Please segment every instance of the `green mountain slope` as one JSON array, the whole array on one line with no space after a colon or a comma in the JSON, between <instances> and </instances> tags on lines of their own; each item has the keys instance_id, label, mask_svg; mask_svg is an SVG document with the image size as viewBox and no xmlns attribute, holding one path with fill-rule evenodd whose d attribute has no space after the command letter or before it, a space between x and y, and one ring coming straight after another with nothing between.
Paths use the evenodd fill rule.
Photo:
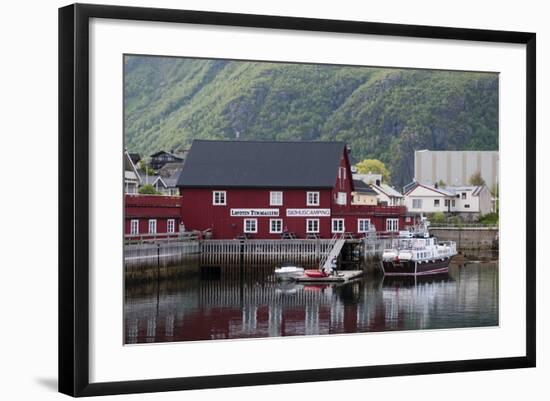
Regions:
<instances>
[{"instance_id":1,"label":"green mountain slope","mask_svg":"<svg viewBox=\"0 0 550 401\"><path fill-rule=\"evenodd\" d=\"M390 168L395 186L407 183L413 176L414 150L426 148L437 150L490 150L498 148L498 78L497 74L330 66L131 56L125 59L125 145L130 151L150 154L158 150L182 149L188 146L194 138L286 140L343 140L350 144L354 159L379 158Z\"/></svg>"}]
</instances>

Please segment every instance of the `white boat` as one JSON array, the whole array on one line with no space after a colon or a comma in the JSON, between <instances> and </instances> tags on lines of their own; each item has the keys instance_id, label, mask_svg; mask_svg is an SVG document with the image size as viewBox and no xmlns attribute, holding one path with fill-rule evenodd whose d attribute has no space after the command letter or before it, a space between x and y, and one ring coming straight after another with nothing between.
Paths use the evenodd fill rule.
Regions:
<instances>
[{"instance_id":1,"label":"white boat","mask_svg":"<svg viewBox=\"0 0 550 401\"><path fill-rule=\"evenodd\" d=\"M381 265L384 275L391 276L407 276L428 275L442 273L446 273L450 262L453 256L457 255L456 243L453 241L439 241L434 237L429 235L428 228L429 222L422 220L420 227L416 231L406 232L400 232L400 236L392 241L392 248L383 250Z\"/></svg>"},{"instance_id":2,"label":"white boat","mask_svg":"<svg viewBox=\"0 0 550 401\"><path fill-rule=\"evenodd\" d=\"M282 280L292 280L303 275L304 273L304 269L300 267L292 265L286 265L275 269L275 275L277 279Z\"/></svg>"}]
</instances>

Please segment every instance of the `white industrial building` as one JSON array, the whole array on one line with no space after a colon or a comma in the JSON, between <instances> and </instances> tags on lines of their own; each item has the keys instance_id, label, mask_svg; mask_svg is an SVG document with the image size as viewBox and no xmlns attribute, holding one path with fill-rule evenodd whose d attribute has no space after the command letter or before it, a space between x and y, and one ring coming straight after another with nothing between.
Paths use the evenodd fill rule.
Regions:
<instances>
[{"instance_id":1,"label":"white industrial building","mask_svg":"<svg viewBox=\"0 0 550 401\"><path fill-rule=\"evenodd\" d=\"M478 171L489 189L494 189L499 180L499 151L443 151L419 150L415 151L414 172L414 180L422 184L433 185L438 182L442 181L448 186L466 186L470 184L470 177Z\"/></svg>"}]
</instances>

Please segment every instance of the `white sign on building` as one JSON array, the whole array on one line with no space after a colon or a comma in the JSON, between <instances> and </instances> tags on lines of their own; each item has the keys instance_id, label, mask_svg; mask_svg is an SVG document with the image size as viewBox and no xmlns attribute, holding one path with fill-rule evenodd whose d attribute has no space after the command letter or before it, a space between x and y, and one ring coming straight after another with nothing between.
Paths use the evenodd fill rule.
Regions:
<instances>
[{"instance_id":1,"label":"white sign on building","mask_svg":"<svg viewBox=\"0 0 550 401\"><path fill-rule=\"evenodd\" d=\"M230 211L230 216L233 217L279 217L279 209L250 209L232 208Z\"/></svg>"},{"instance_id":2,"label":"white sign on building","mask_svg":"<svg viewBox=\"0 0 550 401\"><path fill-rule=\"evenodd\" d=\"M289 217L330 217L331 214L330 209L287 209L286 212L286 216Z\"/></svg>"}]
</instances>

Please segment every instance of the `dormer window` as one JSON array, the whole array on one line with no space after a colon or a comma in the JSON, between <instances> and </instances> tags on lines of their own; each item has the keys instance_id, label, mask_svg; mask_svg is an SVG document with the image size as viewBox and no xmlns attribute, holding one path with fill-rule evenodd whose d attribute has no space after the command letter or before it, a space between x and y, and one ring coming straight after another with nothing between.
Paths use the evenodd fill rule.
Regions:
<instances>
[{"instance_id":1,"label":"dormer window","mask_svg":"<svg viewBox=\"0 0 550 401\"><path fill-rule=\"evenodd\" d=\"M283 193L280 191L271 191L270 194L270 206L282 206L283 204Z\"/></svg>"}]
</instances>

